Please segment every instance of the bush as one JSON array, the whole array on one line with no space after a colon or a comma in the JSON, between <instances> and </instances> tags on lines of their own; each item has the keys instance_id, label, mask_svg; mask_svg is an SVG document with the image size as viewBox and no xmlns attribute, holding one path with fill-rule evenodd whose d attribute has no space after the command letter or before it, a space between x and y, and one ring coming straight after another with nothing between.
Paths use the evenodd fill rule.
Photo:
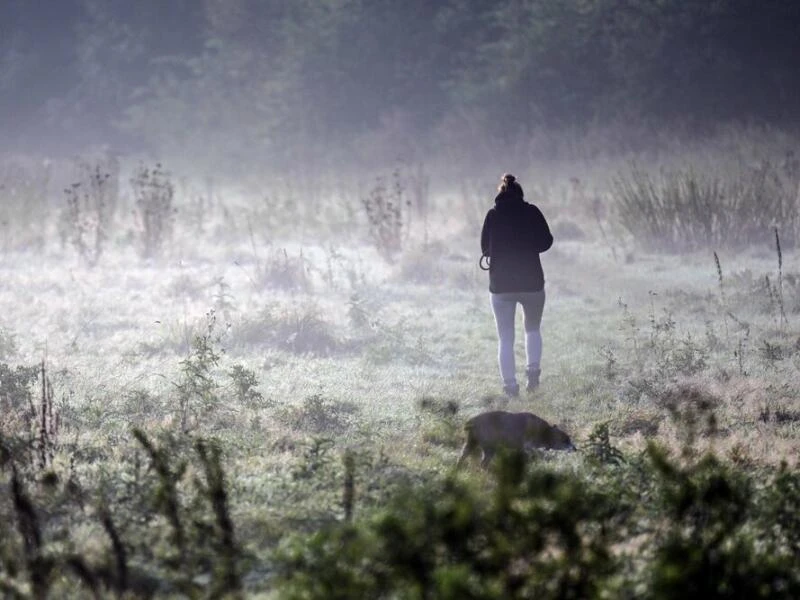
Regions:
<instances>
[{"instance_id":1,"label":"bush","mask_svg":"<svg viewBox=\"0 0 800 600\"><path fill-rule=\"evenodd\" d=\"M298 354L326 355L340 346L332 331L332 326L323 319L317 306L313 302L300 305L282 306L275 304L264 308L256 318L247 320L235 328L234 334L241 343L268 346Z\"/></svg>"},{"instance_id":2,"label":"bush","mask_svg":"<svg viewBox=\"0 0 800 600\"><path fill-rule=\"evenodd\" d=\"M279 555L281 578L279 587L281 598L512 598L517 597L556 598L595 598L618 568L609 552L606 531L589 523L606 520L608 503L588 490L579 480L549 470L524 471L523 462L512 457L500 462L497 483L489 494L482 494L477 488L451 477L397 494L388 507L359 525L336 524L287 545Z\"/></svg>"},{"instance_id":3,"label":"bush","mask_svg":"<svg viewBox=\"0 0 800 600\"><path fill-rule=\"evenodd\" d=\"M459 408L459 401L438 399L428 396L424 396L417 402L418 414L418 427L425 442L436 445L441 445L449 447L455 447L464 442L465 435L462 421L458 418Z\"/></svg>"},{"instance_id":4,"label":"bush","mask_svg":"<svg viewBox=\"0 0 800 600\"><path fill-rule=\"evenodd\" d=\"M540 465L527 468L522 456L503 456L497 465L494 481L467 481L451 476L398 491L386 506L357 522L330 522L311 534L297 535L284 544L275 557L278 570L277 590L282 598L541 598L548 599L634 597L673 599L704 596L711 598L794 598L800 589L798 570L796 498L798 478L786 468L758 482L754 474L734 470L710 455L685 465L670 459L664 451L651 444L644 454L611 470L598 462L586 477L557 471Z\"/></svg>"},{"instance_id":5,"label":"bush","mask_svg":"<svg viewBox=\"0 0 800 600\"><path fill-rule=\"evenodd\" d=\"M60 227L63 246L68 240L87 265L95 266L101 257L110 234L118 201L118 175L119 165L115 160L106 165L99 163L93 165L83 164L80 168L80 179L64 190L66 198L66 207L61 216Z\"/></svg>"},{"instance_id":6,"label":"bush","mask_svg":"<svg viewBox=\"0 0 800 600\"><path fill-rule=\"evenodd\" d=\"M622 452L611 443L608 421L595 426L589 437L587 445L587 455L594 461L602 465L618 465L625 462L625 458Z\"/></svg>"},{"instance_id":7,"label":"bush","mask_svg":"<svg viewBox=\"0 0 800 600\"><path fill-rule=\"evenodd\" d=\"M706 456L695 464L681 469L669 462L661 452L651 446L650 454L660 482L660 498L667 524L666 530L657 542L653 559L648 568L652 598L670 598L704 597L713 598L796 598L800 590L800 580L797 575L797 554L776 553L772 542L774 523L766 523L763 529L759 527L753 500L753 481L742 472L734 472L712 456Z\"/></svg>"},{"instance_id":8,"label":"bush","mask_svg":"<svg viewBox=\"0 0 800 600\"><path fill-rule=\"evenodd\" d=\"M404 220L407 216L405 208L411 203L404 199L404 188L399 172L395 172L391 185L387 184L384 178L378 178L367 196L362 197L362 202L368 221L369 233L373 243L380 254L387 262L393 263L403 246L403 236L405 227Z\"/></svg>"},{"instance_id":9,"label":"bush","mask_svg":"<svg viewBox=\"0 0 800 600\"><path fill-rule=\"evenodd\" d=\"M177 594L183 597L241 598L241 560L244 555L235 537L221 447L213 441L168 435L157 441L134 429L139 450L127 454L113 477L103 469L84 482L75 477L73 466L78 456L72 455L69 477L63 478L56 469L33 473L13 463L12 474L9 490L10 502L0 502L0 590L6 598L49 598L154 597L155 592ZM94 531L92 543L86 545L85 530ZM95 505L84 511L84 501Z\"/></svg>"},{"instance_id":10,"label":"bush","mask_svg":"<svg viewBox=\"0 0 800 600\"><path fill-rule=\"evenodd\" d=\"M161 164L157 164L152 169L141 165L130 180L135 200L135 213L139 229L140 245L140 252L143 258L148 258L158 255L166 244L172 239L176 210L173 205L174 197L174 186L168 172L164 170Z\"/></svg>"},{"instance_id":11,"label":"bush","mask_svg":"<svg viewBox=\"0 0 800 600\"><path fill-rule=\"evenodd\" d=\"M619 221L642 247L658 251L678 252L709 248L741 248L751 244L768 242L775 222L782 225L782 237L788 246L795 246L800 240L800 220L797 176L783 171L766 160L758 168L741 167L736 173L724 177L696 172L693 168L661 172L657 177L634 164L628 173L619 174L611 184Z\"/></svg>"},{"instance_id":12,"label":"bush","mask_svg":"<svg viewBox=\"0 0 800 600\"><path fill-rule=\"evenodd\" d=\"M222 336L216 330L216 317L213 310L206 315L206 329L203 333L195 335L191 347L191 352L181 363L182 378L177 385L178 397L178 414L180 421L181 431L186 432L192 427L199 425L201 418L215 411L222 404L219 392L220 386L214 373L225 351L218 347Z\"/></svg>"},{"instance_id":13,"label":"bush","mask_svg":"<svg viewBox=\"0 0 800 600\"><path fill-rule=\"evenodd\" d=\"M302 407L288 407L279 414L279 418L289 426L307 433L331 435L343 434L354 421L354 417L359 413L359 407L351 402L328 399L319 394L314 394L304 398Z\"/></svg>"},{"instance_id":14,"label":"bush","mask_svg":"<svg viewBox=\"0 0 800 600\"><path fill-rule=\"evenodd\" d=\"M241 364L234 364L227 373L233 388L233 396L237 403L243 406L254 408L262 406L266 403L262 393L258 389L259 383L255 373Z\"/></svg>"}]
</instances>

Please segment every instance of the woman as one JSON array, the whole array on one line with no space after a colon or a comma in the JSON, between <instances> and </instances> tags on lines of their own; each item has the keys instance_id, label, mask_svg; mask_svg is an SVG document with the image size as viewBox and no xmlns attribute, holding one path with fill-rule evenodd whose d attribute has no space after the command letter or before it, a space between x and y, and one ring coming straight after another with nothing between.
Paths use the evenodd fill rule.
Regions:
<instances>
[{"instance_id":1,"label":"woman","mask_svg":"<svg viewBox=\"0 0 800 600\"><path fill-rule=\"evenodd\" d=\"M481 235L482 254L489 258L491 303L499 336L498 359L505 394L518 397L519 389L515 372L514 333L516 303L521 303L524 315L527 387L531 391L539 385L542 342L540 327L545 298L543 272L539 255L551 247L553 238L543 214L536 206L525 201L522 188L513 175L504 174L495 199L495 206L487 212Z\"/></svg>"}]
</instances>

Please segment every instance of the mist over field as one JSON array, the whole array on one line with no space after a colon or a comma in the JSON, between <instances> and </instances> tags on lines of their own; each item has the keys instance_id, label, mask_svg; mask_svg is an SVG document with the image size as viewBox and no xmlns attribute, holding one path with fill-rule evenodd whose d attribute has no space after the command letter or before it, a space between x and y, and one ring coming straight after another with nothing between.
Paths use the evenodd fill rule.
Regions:
<instances>
[{"instance_id":1,"label":"mist over field","mask_svg":"<svg viewBox=\"0 0 800 600\"><path fill-rule=\"evenodd\" d=\"M501 598L800 598L800 268L800 35L800 3L779 1L449 0L441 2L361 0L0 1L0 596L11 598ZM503 395L487 273L479 268L481 227L505 172L511 172L548 222L556 242L541 256L546 281L541 386L516 398ZM468 419L487 410L531 411L568 434L578 451L501 452L486 470L475 462L456 470ZM517 311L516 360L520 379L525 362L521 310Z\"/></svg>"}]
</instances>

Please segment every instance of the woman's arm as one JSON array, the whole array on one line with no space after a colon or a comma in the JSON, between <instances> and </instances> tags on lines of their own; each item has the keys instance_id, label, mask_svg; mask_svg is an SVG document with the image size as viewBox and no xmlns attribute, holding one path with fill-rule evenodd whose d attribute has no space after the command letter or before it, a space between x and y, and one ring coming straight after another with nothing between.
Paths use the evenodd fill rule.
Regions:
<instances>
[{"instance_id":1,"label":"woman's arm","mask_svg":"<svg viewBox=\"0 0 800 600\"><path fill-rule=\"evenodd\" d=\"M491 234L493 209L487 212L482 229L481 236L481 250L483 256L491 256Z\"/></svg>"},{"instance_id":2,"label":"woman's arm","mask_svg":"<svg viewBox=\"0 0 800 600\"><path fill-rule=\"evenodd\" d=\"M549 226L542 212L535 206L533 206L534 211L533 212L533 233L537 246L537 250L541 253L546 251L552 246L554 239L550 231Z\"/></svg>"}]
</instances>

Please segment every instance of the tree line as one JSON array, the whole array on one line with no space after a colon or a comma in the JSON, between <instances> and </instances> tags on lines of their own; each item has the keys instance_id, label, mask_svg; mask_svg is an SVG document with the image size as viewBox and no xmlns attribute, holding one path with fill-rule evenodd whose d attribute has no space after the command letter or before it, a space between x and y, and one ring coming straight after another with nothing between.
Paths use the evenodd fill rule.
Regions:
<instances>
[{"instance_id":1,"label":"tree line","mask_svg":"<svg viewBox=\"0 0 800 600\"><path fill-rule=\"evenodd\" d=\"M466 114L492 131L515 132L541 127L570 127L623 118L708 126L732 120L758 120L792 125L800 115L800 73L795 62L800 53L800 4L791 0L451 0L441 2L376 0L185 0L128 2L124 0L63 0L47 10L20 0L5 0L0 7L0 125L22 141L50 124L58 130L70 125L74 141L102 137L172 153L202 147L245 157L254 155L279 161L292 147L317 148L322 155L333 146L396 122L409 131L423 133L441 126L452 114Z\"/></svg>"}]
</instances>

